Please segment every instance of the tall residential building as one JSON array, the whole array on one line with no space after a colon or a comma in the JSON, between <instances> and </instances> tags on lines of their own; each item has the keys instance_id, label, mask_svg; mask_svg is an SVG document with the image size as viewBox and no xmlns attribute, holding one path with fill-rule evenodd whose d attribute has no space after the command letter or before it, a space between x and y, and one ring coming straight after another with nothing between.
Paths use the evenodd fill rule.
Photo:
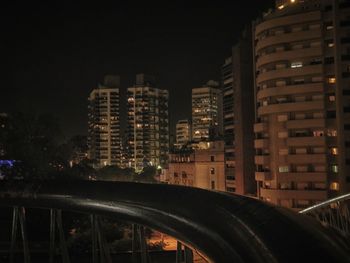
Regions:
<instances>
[{"instance_id":1,"label":"tall residential building","mask_svg":"<svg viewBox=\"0 0 350 263\"><path fill-rule=\"evenodd\" d=\"M120 165L121 149L119 114L119 96L120 80L119 76L109 75L105 77L102 85L92 91L88 99L89 103L88 110L89 110L88 117L88 136L89 158L92 159L95 167L102 167L108 165Z\"/></svg>"},{"instance_id":2,"label":"tall residential building","mask_svg":"<svg viewBox=\"0 0 350 263\"><path fill-rule=\"evenodd\" d=\"M232 50L233 89L234 93L234 105L233 109L235 125L234 126L234 139L235 179L236 193L243 195L256 195L256 189L254 157L255 152L254 147L254 125L255 117L254 94L254 82L253 63L252 40L251 27L246 27L237 43Z\"/></svg>"},{"instance_id":3,"label":"tall residential building","mask_svg":"<svg viewBox=\"0 0 350 263\"><path fill-rule=\"evenodd\" d=\"M254 127L256 135L255 145L256 151L255 161L256 167L255 177L258 182L258 196L262 199L283 206L298 210L350 190L350 112L350 40L349 36L350 24L350 5L348 1L328 0L280 1L276 1L277 9L266 14L255 22L253 33L256 80L255 86L257 115Z\"/></svg>"},{"instance_id":4,"label":"tall residential building","mask_svg":"<svg viewBox=\"0 0 350 263\"><path fill-rule=\"evenodd\" d=\"M225 167L226 187L226 191L231 192L236 192L235 175L235 167L234 138L234 103L233 80L232 56L225 59L225 63L221 66L221 82L222 96L223 130L223 134L225 145Z\"/></svg>"},{"instance_id":5,"label":"tall residential building","mask_svg":"<svg viewBox=\"0 0 350 263\"><path fill-rule=\"evenodd\" d=\"M190 141L191 141L192 134L191 133L191 122L187 119L183 119L185 120L179 120L176 125L176 147L179 148L183 147L185 145Z\"/></svg>"},{"instance_id":6,"label":"tall residential building","mask_svg":"<svg viewBox=\"0 0 350 263\"><path fill-rule=\"evenodd\" d=\"M144 74L137 74L135 85L127 89L128 125L127 132L128 136L129 166L138 171L142 170L146 166L159 166L164 167L167 163L169 148L169 132L168 105L169 95L168 91L156 88L154 78Z\"/></svg>"},{"instance_id":7,"label":"tall residential building","mask_svg":"<svg viewBox=\"0 0 350 263\"><path fill-rule=\"evenodd\" d=\"M218 83L212 80L207 82L207 84L202 87L192 89L192 139L195 141L199 141L205 139L209 139L210 135L221 132L222 128L221 129L222 121L220 120L221 116L221 94Z\"/></svg>"}]
</instances>

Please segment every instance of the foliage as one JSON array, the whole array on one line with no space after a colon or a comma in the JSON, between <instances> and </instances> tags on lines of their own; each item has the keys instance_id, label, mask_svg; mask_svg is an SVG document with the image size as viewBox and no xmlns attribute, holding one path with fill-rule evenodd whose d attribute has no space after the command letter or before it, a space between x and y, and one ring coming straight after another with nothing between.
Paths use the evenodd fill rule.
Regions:
<instances>
[{"instance_id":1,"label":"foliage","mask_svg":"<svg viewBox=\"0 0 350 263\"><path fill-rule=\"evenodd\" d=\"M1 143L4 155L2 158L16 160L18 161L13 170L16 174L18 176L25 178L29 176L34 176L37 178L41 178L45 177L51 173L64 168L67 164L65 155L66 151L61 147L59 142L62 138L62 136L57 119L50 115L34 115L22 113L15 113L7 116L5 124L1 127L0 132Z\"/></svg>"}]
</instances>

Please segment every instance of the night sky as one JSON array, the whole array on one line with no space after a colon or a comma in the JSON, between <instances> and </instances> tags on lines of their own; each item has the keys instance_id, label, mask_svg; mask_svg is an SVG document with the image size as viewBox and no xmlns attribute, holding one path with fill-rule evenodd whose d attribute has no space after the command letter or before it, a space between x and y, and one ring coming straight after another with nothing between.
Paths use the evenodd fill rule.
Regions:
<instances>
[{"instance_id":1,"label":"night sky","mask_svg":"<svg viewBox=\"0 0 350 263\"><path fill-rule=\"evenodd\" d=\"M117 74L121 76L122 94L125 95L126 88L132 85L137 73L144 73L154 75L157 81L157 87L170 90L170 119L172 131L177 120L190 117L190 109L191 89L202 85L210 79L220 80L220 68L244 26L264 10L273 6L273 0L215 1L162 1L163 5L149 0L138 4L134 1L116 1L110 2L96 1L92 4L60 1L41 1L39 5L32 1L12 1L3 2L0 10L1 34L0 48L1 68L1 81L0 112L22 111L36 113L49 113L58 117L63 130L66 136L87 133L87 98L91 90L96 87L106 74ZM121 104L127 104L122 97Z\"/></svg>"}]
</instances>

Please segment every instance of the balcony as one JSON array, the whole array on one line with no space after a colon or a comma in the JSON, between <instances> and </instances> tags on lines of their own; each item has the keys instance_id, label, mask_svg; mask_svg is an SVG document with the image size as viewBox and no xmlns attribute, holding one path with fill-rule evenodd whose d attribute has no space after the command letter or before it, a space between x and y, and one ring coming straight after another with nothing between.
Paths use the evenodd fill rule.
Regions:
<instances>
[{"instance_id":1,"label":"balcony","mask_svg":"<svg viewBox=\"0 0 350 263\"><path fill-rule=\"evenodd\" d=\"M326 144L326 137L323 137L319 136L321 137L297 137L287 138L287 146L303 146L301 147L310 146L325 146Z\"/></svg>"},{"instance_id":2,"label":"balcony","mask_svg":"<svg viewBox=\"0 0 350 263\"><path fill-rule=\"evenodd\" d=\"M268 130L268 123L255 123L254 126L254 132L256 133L260 132L264 132Z\"/></svg>"},{"instance_id":3,"label":"balcony","mask_svg":"<svg viewBox=\"0 0 350 263\"><path fill-rule=\"evenodd\" d=\"M291 120L286 122L286 128L289 129L295 129L312 128L322 128L326 127L326 120L324 119L305 119L303 120Z\"/></svg>"},{"instance_id":4,"label":"balcony","mask_svg":"<svg viewBox=\"0 0 350 263\"><path fill-rule=\"evenodd\" d=\"M258 181L266 181L271 180L272 176L271 178L271 173L269 172L255 172L255 180Z\"/></svg>"},{"instance_id":5,"label":"balcony","mask_svg":"<svg viewBox=\"0 0 350 263\"><path fill-rule=\"evenodd\" d=\"M256 155L255 158L255 164L258 165L268 165L270 162L270 156L268 155Z\"/></svg>"},{"instance_id":6,"label":"balcony","mask_svg":"<svg viewBox=\"0 0 350 263\"><path fill-rule=\"evenodd\" d=\"M321 18L321 14L318 10L313 12L309 12L307 16L303 14L296 14L292 16L286 16L278 17L273 19L269 19L261 23L256 26L256 35L258 35L264 31L278 26L286 26L294 23L294 21L298 21L298 23L303 23L311 21L320 20Z\"/></svg>"},{"instance_id":7,"label":"balcony","mask_svg":"<svg viewBox=\"0 0 350 263\"><path fill-rule=\"evenodd\" d=\"M297 164L309 164L326 163L327 161L326 155L324 154L296 154L292 155L287 155L287 161L288 163Z\"/></svg>"},{"instance_id":8,"label":"balcony","mask_svg":"<svg viewBox=\"0 0 350 263\"><path fill-rule=\"evenodd\" d=\"M258 68L263 65L265 64L272 63L272 62L286 60L286 61L295 60L296 58L309 57L316 57L321 56L322 52L322 51L321 47L317 47L315 48L308 48L293 50L283 51L265 55L260 57L257 62L256 66Z\"/></svg>"},{"instance_id":9,"label":"balcony","mask_svg":"<svg viewBox=\"0 0 350 263\"><path fill-rule=\"evenodd\" d=\"M254 140L254 148L257 149L268 148L269 146L269 139L256 139L258 140Z\"/></svg>"},{"instance_id":10,"label":"balcony","mask_svg":"<svg viewBox=\"0 0 350 263\"><path fill-rule=\"evenodd\" d=\"M321 38L322 34L321 30L317 29L318 30L313 30L303 31L288 33L266 37L266 38L259 41L258 42L256 46L256 50L257 52L262 49L267 47L284 43L288 43L313 39ZM290 23L296 23L291 21ZM276 28L276 25L272 26Z\"/></svg>"},{"instance_id":11,"label":"balcony","mask_svg":"<svg viewBox=\"0 0 350 263\"><path fill-rule=\"evenodd\" d=\"M265 98L277 96L282 96L298 94L315 93L317 92L322 93L323 91L323 83L303 83L305 84L292 85L288 85L280 87L275 87L263 89L258 91L257 96L257 100L261 100Z\"/></svg>"},{"instance_id":12,"label":"balcony","mask_svg":"<svg viewBox=\"0 0 350 263\"><path fill-rule=\"evenodd\" d=\"M278 178L278 182L282 183L293 182L326 182L327 178L327 173L325 172L293 172L291 173L287 173L279 174Z\"/></svg>"},{"instance_id":13,"label":"balcony","mask_svg":"<svg viewBox=\"0 0 350 263\"><path fill-rule=\"evenodd\" d=\"M258 108L258 114L259 116L264 115L276 113L295 112L303 111L322 110L324 109L324 102L322 101L306 101L304 102L295 102L279 104L273 104L265 106L262 106Z\"/></svg>"},{"instance_id":14,"label":"balcony","mask_svg":"<svg viewBox=\"0 0 350 263\"><path fill-rule=\"evenodd\" d=\"M287 68L275 70L273 70L259 74L257 77L257 83L259 83L270 80L277 79L302 76L308 75L321 74L323 73L323 67L322 63L317 65L307 65L303 67L299 68Z\"/></svg>"},{"instance_id":15,"label":"balcony","mask_svg":"<svg viewBox=\"0 0 350 263\"><path fill-rule=\"evenodd\" d=\"M266 197L276 199L294 199L315 200L319 201L320 200L326 200L328 196L327 191L323 190L289 190L271 189L267 189L261 188L260 191L260 196L262 197Z\"/></svg>"}]
</instances>

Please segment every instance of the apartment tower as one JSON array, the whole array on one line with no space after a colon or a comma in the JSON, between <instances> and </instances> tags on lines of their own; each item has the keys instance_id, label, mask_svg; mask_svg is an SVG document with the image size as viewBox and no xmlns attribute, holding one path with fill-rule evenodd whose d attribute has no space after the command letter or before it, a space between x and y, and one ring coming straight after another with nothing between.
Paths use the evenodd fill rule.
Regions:
<instances>
[{"instance_id":1,"label":"apartment tower","mask_svg":"<svg viewBox=\"0 0 350 263\"><path fill-rule=\"evenodd\" d=\"M235 167L234 138L234 103L233 80L232 55L231 57L226 58L224 63L221 68L221 81L222 99L223 107L222 105L223 119L223 134L225 145L225 169L226 187L226 191L231 192L236 192L235 175Z\"/></svg>"},{"instance_id":2,"label":"apartment tower","mask_svg":"<svg viewBox=\"0 0 350 263\"><path fill-rule=\"evenodd\" d=\"M119 112L119 99L120 77L118 76L109 75L104 78L104 82L91 92L88 99L89 103L88 110L88 136L89 158L93 160L94 166L98 168L108 165L120 165L121 151Z\"/></svg>"},{"instance_id":3,"label":"apartment tower","mask_svg":"<svg viewBox=\"0 0 350 263\"><path fill-rule=\"evenodd\" d=\"M139 73L136 77L136 81L133 87L128 88L127 93L128 124L127 131L128 136L129 166L133 168L137 171L141 171L145 166L157 166L164 167L167 163L169 148L169 132L168 105L169 95L168 91L156 88L155 85L154 77Z\"/></svg>"},{"instance_id":4,"label":"apartment tower","mask_svg":"<svg viewBox=\"0 0 350 263\"><path fill-rule=\"evenodd\" d=\"M191 122L187 119L183 119L185 120L179 120L176 125L176 147L179 148L183 147L184 146L189 142L190 142L192 137L191 130Z\"/></svg>"},{"instance_id":5,"label":"apartment tower","mask_svg":"<svg viewBox=\"0 0 350 263\"><path fill-rule=\"evenodd\" d=\"M220 120L222 114L221 109L221 94L219 86L217 82L211 80L207 82L207 84L202 87L192 89L192 139L197 142L203 140L209 139L209 137L213 136L220 133L222 129L219 125L222 125L222 120Z\"/></svg>"},{"instance_id":6,"label":"apartment tower","mask_svg":"<svg viewBox=\"0 0 350 263\"><path fill-rule=\"evenodd\" d=\"M255 159L256 169L255 177L258 182L258 198L292 209L299 210L350 190L350 176L347 172L350 168L350 55L350 5L348 1L280 0L276 2L276 9L265 14L254 23L253 35L254 39L256 110L256 123L254 127L256 139L254 144L256 151Z\"/></svg>"}]
</instances>

